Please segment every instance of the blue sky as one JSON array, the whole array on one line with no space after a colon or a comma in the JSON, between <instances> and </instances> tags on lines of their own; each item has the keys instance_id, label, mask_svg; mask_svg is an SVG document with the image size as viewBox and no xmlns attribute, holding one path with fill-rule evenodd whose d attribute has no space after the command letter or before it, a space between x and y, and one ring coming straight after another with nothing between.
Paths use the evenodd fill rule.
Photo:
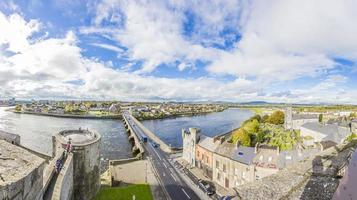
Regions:
<instances>
[{"instance_id":1,"label":"blue sky","mask_svg":"<svg viewBox=\"0 0 357 200\"><path fill-rule=\"evenodd\" d=\"M233 0L196 2L192 1L134 1L98 0L94 1L64 0L42 1L38 0L18 1L5 0L0 3L0 67L0 98L14 97L24 99L94 99L136 101L176 100L181 101L201 101L208 100L241 102L262 100L272 102L303 103L357 103L357 25L354 20L357 16L357 4L353 1L344 0L338 3L331 1L317 1L312 4L308 1L247 1Z\"/></svg>"}]
</instances>

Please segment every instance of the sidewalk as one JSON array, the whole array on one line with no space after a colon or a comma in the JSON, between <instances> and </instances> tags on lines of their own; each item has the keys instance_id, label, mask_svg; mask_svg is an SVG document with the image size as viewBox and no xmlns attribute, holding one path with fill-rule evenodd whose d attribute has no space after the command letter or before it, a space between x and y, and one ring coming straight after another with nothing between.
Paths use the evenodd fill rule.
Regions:
<instances>
[{"instance_id":1,"label":"sidewalk","mask_svg":"<svg viewBox=\"0 0 357 200\"><path fill-rule=\"evenodd\" d=\"M175 167L173 167L183 181L197 194L200 199L211 199L208 195L204 193L194 181L184 172L185 166L187 167L187 164L186 166L184 161L183 163L181 158L176 158L171 160L173 164L176 160L180 167L174 164L172 165Z\"/></svg>"}]
</instances>

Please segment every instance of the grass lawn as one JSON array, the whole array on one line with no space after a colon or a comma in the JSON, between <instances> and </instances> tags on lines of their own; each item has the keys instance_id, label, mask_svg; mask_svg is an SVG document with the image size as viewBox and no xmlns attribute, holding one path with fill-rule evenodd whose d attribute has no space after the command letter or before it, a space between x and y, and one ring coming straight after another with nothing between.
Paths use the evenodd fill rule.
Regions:
<instances>
[{"instance_id":1,"label":"grass lawn","mask_svg":"<svg viewBox=\"0 0 357 200\"><path fill-rule=\"evenodd\" d=\"M153 200L149 185L145 184L138 184L136 185L132 185L125 187L102 187L95 200L132 200L134 194L136 200Z\"/></svg>"}]
</instances>

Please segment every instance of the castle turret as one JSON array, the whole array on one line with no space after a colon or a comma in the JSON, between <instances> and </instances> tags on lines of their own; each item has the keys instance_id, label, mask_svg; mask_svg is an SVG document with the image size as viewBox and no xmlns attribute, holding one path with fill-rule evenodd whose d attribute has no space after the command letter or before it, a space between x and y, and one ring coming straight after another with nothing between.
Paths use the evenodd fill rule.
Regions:
<instances>
[{"instance_id":1,"label":"castle turret","mask_svg":"<svg viewBox=\"0 0 357 200\"><path fill-rule=\"evenodd\" d=\"M100 188L100 141L101 137L98 133L86 130L78 130L66 130L60 132L54 136L54 151L58 153L61 148L66 148L69 141L71 142L73 158L73 200L94 199L96 195Z\"/></svg>"},{"instance_id":2,"label":"castle turret","mask_svg":"<svg viewBox=\"0 0 357 200\"><path fill-rule=\"evenodd\" d=\"M183 147L183 155L182 157L188 162L191 167L195 166L195 151L196 145L199 139L199 137L200 129L194 128L191 128L187 129L182 129Z\"/></svg>"},{"instance_id":3,"label":"castle turret","mask_svg":"<svg viewBox=\"0 0 357 200\"><path fill-rule=\"evenodd\" d=\"M284 120L284 128L287 129L292 129L292 107L288 106L290 107L286 107L285 109Z\"/></svg>"}]
</instances>

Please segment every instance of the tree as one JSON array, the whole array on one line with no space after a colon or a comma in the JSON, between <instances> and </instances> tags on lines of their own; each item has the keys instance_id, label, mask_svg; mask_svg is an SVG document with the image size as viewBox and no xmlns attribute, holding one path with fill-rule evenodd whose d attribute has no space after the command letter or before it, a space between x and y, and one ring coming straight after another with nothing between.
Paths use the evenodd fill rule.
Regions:
<instances>
[{"instance_id":1,"label":"tree","mask_svg":"<svg viewBox=\"0 0 357 200\"><path fill-rule=\"evenodd\" d=\"M254 120L255 119L259 122L261 122L261 116L257 114L255 115L254 116L250 118L250 120Z\"/></svg>"},{"instance_id":2,"label":"tree","mask_svg":"<svg viewBox=\"0 0 357 200\"><path fill-rule=\"evenodd\" d=\"M239 141L241 145L246 146L250 146L251 144L251 140L250 136L248 132L241 128L232 133L231 139L233 143L237 143Z\"/></svg>"},{"instance_id":3,"label":"tree","mask_svg":"<svg viewBox=\"0 0 357 200\"><path fill-rule=\"evenodd\" d=\"M249 134L253 134L257 132L258 132L259 128L259 123L257 119L252 119L254 120L251 120L245 123L242 128Z\"/></svg>"},{"instance_id":4,"label":"tree","mask_svg":"<svg viewBox=\"0 0 357 200\"><path fill-rule=\"evenodd\" d=\"M277 125L285 123L284 122L284 112L280 111L276 111L272 113L267 120L268 123Z\"/></svg>"},{"instance_id":5,"label":"tree","mask_svg":"<svg viewBox=\"0 0 357 200\"><path fill-rule=\"evenodd\" d=\"M16 105L15 110L15 111L20 112L22 108L22 105L18 105L20 104Z\"/></svg>"},{"instance_id":6,"label":"tree","mask_svg":"<svg viewBox=\"0 0 357 200\"><path fill-rule=\"evenodd\" d=\"M319 122L321 123L323 120L323 114L319 114Z\"/></svg>"},{"instance_id":7,"label":"tree","mask_svg":"<svg viewBox=\"0 0 357 200\"><path fill-rule=\"evenodd\" d=\"M265 114L261 119L261 123L266 123L269 117L269 116Z\"/></svg>"}]
</instances>

